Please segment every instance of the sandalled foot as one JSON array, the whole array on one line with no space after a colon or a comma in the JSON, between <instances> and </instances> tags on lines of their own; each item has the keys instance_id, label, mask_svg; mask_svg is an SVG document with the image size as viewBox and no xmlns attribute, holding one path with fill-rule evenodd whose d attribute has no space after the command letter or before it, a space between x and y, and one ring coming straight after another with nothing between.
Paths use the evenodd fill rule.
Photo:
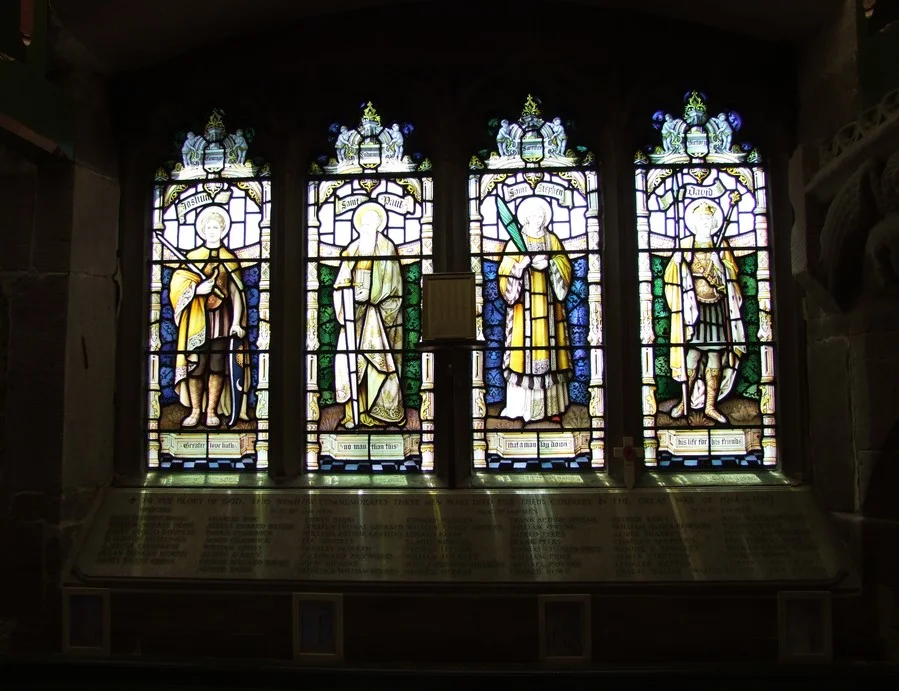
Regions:
<instances>
[{"instance_id":1,"label":"sandalled foot","mask_svg":"<svg viewBox=\"0 0 899 691\"><path fill-rule=\"evenodd\" d=\"M726 423L728 422L727 418L714 407L707 407L704 412L706 416L720 423Z\"/></svg>"},{"instance_id":2,"label":"sandalled foot","mask_svg":"<svg viewBox=\"0 0 899 691\"><path fill-rule=\"evenodd\" d=\"M193 410L190 415L183 419L181 423L182 427L194 427L198 425L200 416L200 410Z\"/></svg>"}]
</instances>

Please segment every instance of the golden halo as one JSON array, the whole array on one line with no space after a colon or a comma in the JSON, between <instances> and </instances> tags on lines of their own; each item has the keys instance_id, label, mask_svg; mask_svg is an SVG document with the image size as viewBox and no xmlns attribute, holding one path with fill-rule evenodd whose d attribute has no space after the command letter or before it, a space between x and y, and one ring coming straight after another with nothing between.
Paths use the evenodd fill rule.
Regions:
<instances>
[{"instance_id":1,"label":"golden halo","mask_svg":"<svg viewBox=\"0 0 899 691\"><path fill-rule=\"evenodd\" d=\"M709 201L705 199L698 199L687 205L684 216L687 228L694 232L695 225L698 219L704 216L713 218L714 222L711 231L713 233L717 232L723 224L724 216L723 212L718 204Z\"/></svg>"},{"instance_id":2,"label":"golden halo","mask_svg":"<svg viewBox=\"0 0 899 691\"><path fill-rule=\"evenodd\" d=\"M516 211L516 215L520 221L539 210L542 212L543 218L542 227L546 227L552 219L552 209L550 204L541 197L533 196L527 198L520 203Z\"/></svg>"},{"instance_id":3,"label":"golden halo","mask_svg":"<svg viewBox=\"0 0 899 691\"><path fill-rule=\"evenodd\" d=\"M382 232L388 223L387 213L381 205L375 202L366 202L357 207L353 215L353 226L358 229L361 228L363 217L373 214L377 215L378 219L377 232Z\"/></svg>"},{"instance_id":4,"label":"golden halo","mask_svg":"<svg viewBox=\"0 0 899 691\"><path fill-rule=\"evenodd\" d=\"M217 216L220 220L224 229L222 235L224 237L229 233L231 225L231 218L226 209L221 206L215 205L213 206L208 206L198 213L195 223L196 232L205 239L204 232L206 223L210 217Z\"/></svg>"}]
</instances>

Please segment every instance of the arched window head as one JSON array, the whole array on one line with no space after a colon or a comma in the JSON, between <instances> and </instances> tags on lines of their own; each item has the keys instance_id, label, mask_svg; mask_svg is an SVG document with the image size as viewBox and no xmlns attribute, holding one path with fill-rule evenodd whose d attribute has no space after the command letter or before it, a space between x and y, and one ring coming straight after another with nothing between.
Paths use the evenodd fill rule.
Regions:
<instances>
[{"instance_id":1,"label":"arched window head","mask_svg":"<svg viewBox=\"0 0 899 691\"><path fill-rule=\"evenodd\" d=\"M426 173L431 167L428 159L409 151L405 140L413 130L411 123L383 122L372 103L365 103L358 126L334 124L330 129L333 152L312 164L308 191L306 288L306 469L355 473L428 472L434 468L434 354L420 352L422 275L433 272L433 180Z\"/></svg>"},{"instance_id":2,"label":"arched window head","mask_svg":"<svg viewBox=\"0 0 899 691\"><path fill-rule=\"evenodd\" d=\"M227 131L223 111L215 109L201 132L188 131L175 140L181 160L157 169L150 235L150 327L148 357L148 464L150 468L205 471L222 470L263 470L268 464L270 232L271 185L269 165L247 155L255 132L247 128Z\"/></svg>"},{"instance_id":3,"label":"arched window head","mask_svg":"<svg viewBox=\"0 0 899 691\"><path fill-rule=\"evenodd\" d=\"M587 470L603 467L604 449L601 266L601 214L598 176L591 152L568 145L569 124L558 117L544 118L538 100L529 94L519 118L494 119L490 124L496 134L496 150L471 158L469 182L469 225L472 269L476 277L477 336L479 343L473 354L473 456L475 469L508 471Z\"/></svg>"},{"instance_id":4,"label":"arched window head","mask_svg":"<svg viewBox=\"0 0 899 691\"><path fill-rule=\"evenodd\" d=\"M705 95L695 90L685 95L682 115L659 111L651 119L660 136L656 144L637 154L635 174L640 293L640 336L642 344L642 397L646 464L670 468L734 468L776 465L774 345L766 176L758 150L738 139L742 118L733 111L710 112Z\"/></svg>"}]
</instances>

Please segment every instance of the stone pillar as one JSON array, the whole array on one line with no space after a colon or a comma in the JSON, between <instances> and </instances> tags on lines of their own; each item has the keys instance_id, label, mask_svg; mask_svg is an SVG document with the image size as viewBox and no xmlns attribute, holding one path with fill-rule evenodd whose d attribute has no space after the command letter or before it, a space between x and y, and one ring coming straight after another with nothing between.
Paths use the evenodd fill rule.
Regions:
<instances>
[{"instance_id":1,"label":"stone pillar","mask_svg":"<svg viewBox=\"0 0 899 691\"><path fill-rule=\"evenodd\" d=\"M15 558L0 561L0 577L5 591L16 595L0 599L0 620L6 620L6 629L22 646L44 648L40 636L51 613L52 585L47 573L58 564L58 547L54 542L59 521L62 458L69 247L73 190L72 166L25 148L5 146L0 156L3 173L0 188L0 207L7 218L0 226L4 251L0 253L0 361L2 365L2 438L0 442L0 495L3 499L0 529L2 552Z\"/></svg>"},{"instance_id":2,"label":"stone pillar","mask_svg":"<svg viewBox=\"0 0 899 691\"><path fill-rule=\"evenodd\" d=\"M793 273L804 289L807 327L809 450L812 482L853 555L862 577L863 594L835 608L836 649L860 657L884 656L899 660L899 637L894 627L899 617L899 564L896 547L899 542L899 365L899 275L891 267L899 266L899 187L894 180L899 168L899 115L899 96L888 96L872 110L858 112L857 21L861 18L855 2L845 1L837 17L801 46L799 97L798 147L791 164L791 197L795 212L793 235Z\"/></svg>"},{"instance_id":3,"label":"stone pillar","mask_svg":"<svg viewBox=\"0 0 899 691\"><path fill-rule=\"evenodd\" d=\"M10 597L0 598L0 650L45 652L59 649L60 575L72 542L98 488L110 481L112 469L116 295L116 261L119 205L115 150L106 113L105 86L100 79L69 76L60 85L79 102L75 161L53 157L5 134L0 142L0 234L4 246L0 254L0 414L0 550L11 558L0 560L0 580Z\"/></svg>"},{"instance_id":4,"label":"stone pillar","mask_svg":"<svg viewBox=\"0 0 899 691\"><path fill-rule=\"evenodd\" d=\"M119 192L117 149L113 136L106 96L106 81L96 75L76 73L67 77L64 87L76 102L75 160L71 167L72 197L67 285L68 293L64 396L63 449L60 480L62 491L59 536L60 559L66 559L98 488L110 484L113 472L117 300L119 295L118 274ZM141 343L135 342L130 347L141 348Z\"/></svg>"}]
</instances>

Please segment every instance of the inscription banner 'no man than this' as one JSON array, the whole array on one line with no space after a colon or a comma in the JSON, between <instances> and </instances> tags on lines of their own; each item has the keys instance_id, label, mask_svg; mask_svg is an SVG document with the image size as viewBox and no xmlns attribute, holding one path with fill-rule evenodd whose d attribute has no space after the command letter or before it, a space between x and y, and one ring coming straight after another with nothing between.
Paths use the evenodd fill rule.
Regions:
<instances>
[{"instance_id":1,"label":"inscription banner 'no man than this'","mask_svg":"<svg viewBox=\"0 0 899 691\"><path fill-rule=\"evenodd\" d=\"M550 491L435 491L412 494L393 491L351 492L319 491L111 490L102 502L74 567L82 580L128 579L425 582L658 582L833 581L841 575L842 559L826 519L805 489L754 490L652 490L588 492Z\"/></svg>"}]
</instances>

